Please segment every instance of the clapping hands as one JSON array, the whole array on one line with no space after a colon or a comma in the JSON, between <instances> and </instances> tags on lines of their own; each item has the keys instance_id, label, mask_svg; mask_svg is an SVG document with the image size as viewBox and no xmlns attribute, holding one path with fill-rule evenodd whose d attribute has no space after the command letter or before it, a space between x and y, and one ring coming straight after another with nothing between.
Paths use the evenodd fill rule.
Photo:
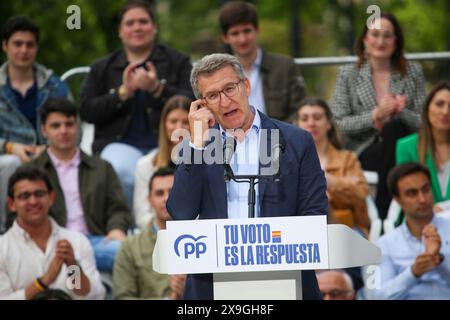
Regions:
<instances>
[{"instance_id":1,"label":"clapping hands","mask_svg":"<svg viewBox=\"0 0 450 320\"><path fill-rule=\"evenodd\" d=\"M128 98L134 95L136 90L141 90L151 92L155 91L159 85L159 81L156 68L153 63L149 62L145 62L145 66L139 63L130 63L125 69L122 76L122 82L125 87Z\"/></svg>"},{"instance_id":2,"label":"clapping hands","mask_svg":"<svg viewBox=\"0 0 450 320\"><path fill-rule=\"evenodd\" d=\"M406 95L387 95L382 98L380 103L375 109L372 114L373 121L376 128L381 130L386 122L390 120L395 116L401 112L402 112L406 105L407 99Z\"/></svg>"}]
</instances>

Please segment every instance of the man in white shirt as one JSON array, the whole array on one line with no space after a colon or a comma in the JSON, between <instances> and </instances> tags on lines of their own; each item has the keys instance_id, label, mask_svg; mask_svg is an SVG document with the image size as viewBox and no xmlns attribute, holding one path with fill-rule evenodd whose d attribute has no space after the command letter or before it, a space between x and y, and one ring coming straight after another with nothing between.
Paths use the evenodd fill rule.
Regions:
<instances>
[{"instance_id":1,"label":"man in white shirt","mask_svg":"<svg viewBox=\"0 0 450 320\"><path fill-rule=\"evenodd\" d=\"M8 198L7 203L10 210L16 214L16 220L7 233L0 237L0 299L30 299L48 288L64 290L73 298L102 299L105 291L101 282L96 266L92 248L89 242L81 233L70 231L57 225L55 221L47 215L49 210L54 201L55 194L52 190L50 181L46 173L38 169L30 167L20 167L10 179L8 186Z\"/></svg>"}]
</instances>

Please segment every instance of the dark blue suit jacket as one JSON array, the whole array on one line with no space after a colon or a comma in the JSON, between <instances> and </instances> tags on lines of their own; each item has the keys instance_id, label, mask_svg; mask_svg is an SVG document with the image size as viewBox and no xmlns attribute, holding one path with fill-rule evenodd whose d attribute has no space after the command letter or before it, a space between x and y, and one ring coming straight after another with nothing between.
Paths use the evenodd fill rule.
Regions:
<instances>
[{"instance_id":1,"label":"dark blue suit jacket","mask_svg":"<svg viewBox=\"0 0 450 320\"><path fill-rule=\"evenodd\" d=\"M318 158L313 139L309 133L296 127L280 121L272 119L260 113L261 121L261 129L279 129L284 141L284 150L281 155L280 166L280 181L275 183L259 183L259 198L256 204L260 206L260 217L315 215L327 215L328 209L328 203L326 195L326 181ZM167 209L174 220L191 220L199 216L200 219L224 219L228 218L227 205L226 184L224 180L224 166L219 164L187 164L181 163L176 170L174 183L167 204ZM212 274L194 274L188 276L184 299L213 299ZM303 299L321 299L314 271L303 271L302 275ZM200 159L202 151L191 149L193 157ZM269 145L271 137L269 133Z\"/></svg>"}]
</instances>

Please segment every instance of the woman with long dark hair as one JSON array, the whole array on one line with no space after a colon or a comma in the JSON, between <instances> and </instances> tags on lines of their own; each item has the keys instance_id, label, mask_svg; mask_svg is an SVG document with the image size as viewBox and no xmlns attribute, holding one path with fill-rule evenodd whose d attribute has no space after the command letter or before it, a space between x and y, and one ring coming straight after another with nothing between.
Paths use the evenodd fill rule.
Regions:
<instances>
[{"instance_id":1,"label":"woman with long dark hair","mask_svg":"<svg viewBox=\"0 0 450 320\"><path fill-rule=\"evenodd\" d=\"M379 178L376 201L381 217L384 218L391 200L387 190L386 179L389 169L395 165L395 147L397 139L414 132L419 128L420 119L419 117L425 96L423 71L419 64L406 61L404 54L404 37L397 19L390 13L381 13L380 18L373 21L369 29L366 24L356 44L355 49L358 59L357 63L341 67L337 79L335 93L331 108L337 124L345 138L345 147L357 153L363 169L378 172Z\"/></svg>"}]
</instances>

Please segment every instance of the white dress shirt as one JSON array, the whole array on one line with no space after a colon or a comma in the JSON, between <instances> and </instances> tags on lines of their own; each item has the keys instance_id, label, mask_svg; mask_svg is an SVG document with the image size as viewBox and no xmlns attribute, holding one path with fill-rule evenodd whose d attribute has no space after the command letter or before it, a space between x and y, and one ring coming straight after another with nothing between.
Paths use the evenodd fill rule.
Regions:
<instances>
[{"instance_id":1,"label":"white dress shirt","mask_svg":"<svg viewBox=\"0 0 450 320\"><path fill-rule=\"evenodd\" d=\"M234 175L242 175L259 174L259 143L261 120L259 114L254 107L250 107L255 114L254 120L250 129L242 142L237 141L236 149L231 159L231 165ZM238 183L234 181L230 181L226 183L227 187L227 206L228 218L248 218L248 199L249 183ZM259 191L258 184L255 189L255 217L259 217L259 200L258 202ZM221 128L222 136L224 137L225 131Z\"/></svg>"},{"instance_id":2,"label":"white dress shirt","mask_svg":"<svg viewBox=\"0 0 450 320\"><path fill-rule=\"evenodd\" d=\"M245 72L247 77L249 80L251 87L251 91L249 99L249 104L256 107L265 114L267 114L265 105L263 87L261 74L260 69L262 61L262 51L259 47L257 50L257 55L255 60L252 65L250 72Z\"/></svg>"},{"instance_id":3,"label":"white dress shirt","mask_svg":"<svg viewBox=\"0 0 450 320\"><path fill-rule=\"evenodd\" d=\"M68 289L66 282L68 278L67 271L67 266L63 263L60 273L54 282L48 286L51 288L63 290L75 299L104 299L105 290L101 282L99 273L97 270L93 250L88 240L83 234L60 227L52 218L50 218L52 230L44 253L31 238L28 233L15 222L9 231L0 237L0 299L8 299L21 300L25 299L25 288L34 282L37 277L42 277L47 271L53 259L55 252L56 242L63 239L68 240L71 244L73 248L75 258L90 281L90 292L85 296L76 296L72 290Z\"/></svg>"}]
</instances>

